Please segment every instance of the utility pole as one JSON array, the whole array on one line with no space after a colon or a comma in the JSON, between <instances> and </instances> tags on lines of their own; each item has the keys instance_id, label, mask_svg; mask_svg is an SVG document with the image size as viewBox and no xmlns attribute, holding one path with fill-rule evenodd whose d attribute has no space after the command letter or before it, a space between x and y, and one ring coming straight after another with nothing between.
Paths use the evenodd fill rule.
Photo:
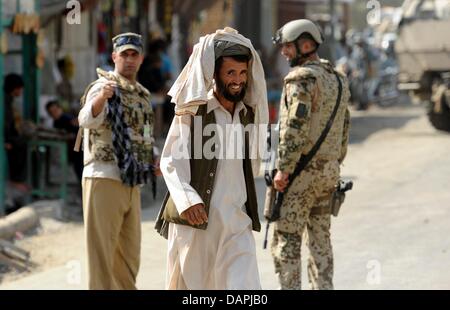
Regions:
<instances>
[{"instance_id":1,"label":"utility pole","mask_svg":"<svg viewBox=\"0 0 450 310\"><path fill-rule=\"evenodd\" d=\"M330 47L331 57L332 55L332 61L335 61L336 44L335 40L336 12L336 1L334 0L329 0L330 23L330 35L331 39L329 43Z\"/></svg>"},{"instance_id":2,"label":"utility pole","mask_svg":"<svg viewBox=\"0 0 450 310\"><path fill-rule=\"evenodd\" d=\"M329 3L330 8L330 12L331 28L331 34L334 39L335 35L335 15L336 13L335 0L330 0L330 5Z\"/></svg>"},{"instance_id":3,"label":"utility pole","mask_svg":"<svg viewBox=\"0 0 450 310\"><path fill-rule=\"evenodd\" d=\"M3 82L3 61L4 59L3 54L0 54L0 217L5 214L5 198L6 176L6 156L4 138L4 105ZM4 3L0 2L0 37L4 31L3 18L3 4Z\"/></svg>"},{"instance_id":4,"label":"utility pole","mask_svg":"<svg viewBox=\"0 0 450 310\"><path fill-rule=\"evenodd\" d=\"M261 48L261 2L258 0L235 0L234 3L235 29L236 27L242 35L250 39L255 49Z\"/></svg>"}]
</instances>

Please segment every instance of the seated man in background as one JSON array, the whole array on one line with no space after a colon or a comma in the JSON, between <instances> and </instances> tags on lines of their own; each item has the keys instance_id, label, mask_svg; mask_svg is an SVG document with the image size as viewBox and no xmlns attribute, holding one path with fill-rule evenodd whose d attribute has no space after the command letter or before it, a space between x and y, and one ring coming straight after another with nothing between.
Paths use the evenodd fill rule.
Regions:
<instances>
[{"instance_id":1,"label":"seated man in background","mask_svg":"<svg viewBox=\"0 0 450 310\"><path fill-rule=\"evenodd\" d=\"M12 72L5 77L3 89L4 91L5 117L4 122L5 148L7 155L9 174L9 179L12 186L21 192L28 192L29 188L26 182L26 154L26 137L20 133L20 118L14 107L14 100L22 95L24 86L24 82L21 76Z\"/></svg>"},{"instance_id":2,"label":"seated man in background","mask_svg":"<svg viewBox=\"0 0 450 310\"><path fill-rule=\"evenodd\" d=\"M83 152L75 152L73 148L78 130L78 119L74 116L64 112L58 101L49 101L46 105L46 110L49 115L53 120L53 127L59 129L63 130L69 134L70 134L70 139L68 139L68 154L69 162L73 164L74 170L77 176L78 183L81 185L82 174L83 170Z\"/></svg>"}]
</instances>

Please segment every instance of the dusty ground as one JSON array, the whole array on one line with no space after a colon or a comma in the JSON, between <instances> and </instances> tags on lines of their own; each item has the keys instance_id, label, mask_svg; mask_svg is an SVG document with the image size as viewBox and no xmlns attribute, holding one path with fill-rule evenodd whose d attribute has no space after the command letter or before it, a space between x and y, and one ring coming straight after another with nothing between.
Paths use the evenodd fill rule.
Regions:
<instances>
[{"instance_id":1,"label":"dusty ground","mask_svg":"<svg viewBox=\"0 0 450 310\"><path fill-rule=\"evenodd\" d=\"M38 201L31 204L40 215L40 226L24 234L18 234L14 241L16 245L31 253L31 257L32 265L28 271L24 272L19 272L13 269L3 267L0 271L0 284L10 282L60 266L68 264L74 260L79 260L84 259L84 233L81 209L81 205L76 205L71 197L71 204L61 209L59 201L54 200ZM164 184L159 179L157 188L158 192L155 201L151 193L150 187L146 186L142 191L143 223L143 230L149 231L153 229L151 224L144 220L153 220L156 211L162 200L166 189Z\"/></svg>"},{"instance_id":2,"label":"dusty ground","mask_svg":"<svg viewBox=\"0 0 450 310\"><path fill-rule=\"evenodd\" d=\"M338 218L333 218L332 235L335 258L335 287L339 289L450 289L450 190L450 135L436 131L428 124L423 107L404 104L382 110L376 107L367 112L353 112L351 142L342 175L355 181L354 189L349 195ZM33 260L38 265L30 273L18 275L10 272L3 278L0 289L85 289L83 229L81 222L64 223L44 219L41 233L18 242L19 245L31 251ZM153 231L153 220L162 197L163 185L156 202L150 198L149 189L144 190L143 207L142 265L138 279L138 287L144 289L164 289L164 277L166 242ZM278 287L269 252L261 250L264 232L255 234L258 260L263 288L274 289ZM82 265L80 281L75 283L69 279L74 262ZM264 186L262 178L256 181L260 203L264 198ZM308 252L304 249L304 261ZM304 271L305 289L307 283Z\"/></svg>"},{"instance_id":3,"label":"dusty ground","mask_svg":"<svg viewBox=\"0 0 450 310\"><path fill-rule=\"evenodd\" d=\"M15 240L16 245L30 252L32 261L34 265L28 272L18 272L9 268L7 274L3 273L0 277L3 283L13 281L32 274L41 272L49 268L65 264L68 261L76 257L83 246L83 228L81 223L71 222L63 222L50 218L41 218L41 226L35 230L26 234L23 239Z\"/></svg>"}]
</instances>

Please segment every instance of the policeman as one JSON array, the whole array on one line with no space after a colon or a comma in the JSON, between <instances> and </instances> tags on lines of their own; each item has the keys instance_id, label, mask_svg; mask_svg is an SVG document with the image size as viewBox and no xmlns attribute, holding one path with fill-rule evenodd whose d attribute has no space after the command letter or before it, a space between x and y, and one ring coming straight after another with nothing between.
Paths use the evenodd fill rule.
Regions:
<instances>
[{"instance_id":1,"label":"policeman","mask_svg":"<svg viewBox=\"0 0 450 310\"><path fill-rule=\"evenodd\" d=\"M82 183L83 195L83 206L87 248L89 289L135 289L136 279L140 263L141 219L140 185L148 183L151 173L159 174L159 169L154 166L152 132L154 120L149 91L136 81L136 76L143 59L143 47L140 34L124 33L113 38L113 51L112 56L115 66L114 71L108 72L97 69L99 78L88 86L81 100L82 107L78 119L84 134L84 167Z\"/></svg>"},{"instance_id":2,"label":"policeman","mask_svg":"<svg viewBox=\"0 0 450 310\"><path fill-rule=\"evenodd\" d=\"M332 65L327 60L323 60L318 57L317 51L323 40L321 32L313 22L305 19L290 21L279 30L274 37L274 43L281 45L281 53L287 60L293 69L285 78L280 107L280 139L278 149L277 173L274 178L274 186L277 191L284 192L284 198L281 208L281 218L276 221L271 247L275 268L282 289L301 289L301 246L303 234L310 251L308 263L308 277L312 289L333 289L333 257L330 236L330 199L339 179L340 165L343 161L347 150L349 123L348 101L350 96L347 78L341 74L336 75ZM316 153L298 177L290 178L299 160L311 151L332 118L331 127ZM338 100L339 87L338 77L342 84L341 100ZM336 106L337 108L334 120L331 116Z\"/></svg>"}]
</instances>

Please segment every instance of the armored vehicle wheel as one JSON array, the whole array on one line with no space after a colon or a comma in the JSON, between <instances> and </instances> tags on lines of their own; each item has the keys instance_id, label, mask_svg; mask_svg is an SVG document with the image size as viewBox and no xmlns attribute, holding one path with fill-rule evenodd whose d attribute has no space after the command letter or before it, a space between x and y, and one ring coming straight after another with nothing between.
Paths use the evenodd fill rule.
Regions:
<instances>
[{"instance_id":1,"label":"armored vehicle wheel","mask_svg":"<svg viewBox=\"0 0 450 310\"><path fill-rule=\"evenodd\" d=\"M438 100L434 102L430 102L428 108L428 117L431 123L436 129L448 132L450 132L450 110L449 103L444 93Z\"/></svg>"}]
</instances>

